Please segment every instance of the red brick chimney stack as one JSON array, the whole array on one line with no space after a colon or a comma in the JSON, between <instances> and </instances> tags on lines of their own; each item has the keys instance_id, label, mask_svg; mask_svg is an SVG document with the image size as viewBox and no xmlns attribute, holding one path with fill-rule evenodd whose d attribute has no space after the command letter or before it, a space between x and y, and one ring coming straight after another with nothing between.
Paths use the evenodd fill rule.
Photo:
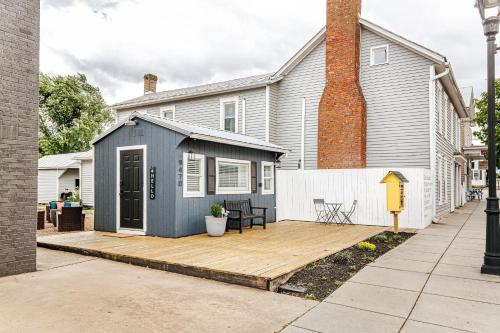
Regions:
<instances>
[{"instance_id":1,"label":"red brick chimney stack","mask_svg":"<svg viewBox=\"0 0 500 333\"><path fill-rule=\"evenodd\" d=\"M361 0L327 0L326 53L326 75L327 83L320 102L318 118L318 169L327 169L366 168L366 105L359 81L360 55L360 30L359 17L361 10Z\"/></svg>"},{"instance_id":2,"label":"red brick chimney stack","mask_svg":"<svg viewBox=\"0 0 500 333\"><path fill-rule=\"evenodd\" d=\"M156 89L158 78L156 75L152 74L147 74L145 75L144 76L144 94L155 93L156 91Z\"/></svg>"}]
</instances>

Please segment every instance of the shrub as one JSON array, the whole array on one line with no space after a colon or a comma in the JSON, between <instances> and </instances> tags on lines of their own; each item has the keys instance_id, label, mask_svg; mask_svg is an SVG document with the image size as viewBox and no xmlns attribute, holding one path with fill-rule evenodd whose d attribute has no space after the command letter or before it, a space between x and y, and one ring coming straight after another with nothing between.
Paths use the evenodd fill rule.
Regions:
<instances>
[{"instance_id":1,"label":"shrub","mask_svg":"<svg viewBox=\"0 0 500 333\"><path fill-rule=\"evenodd\" d=\"M391 238L392 241L395 242L400 243L404 240L402 236L398 234L393 234Z\"/></svg>"},{"instance_id":2,"label":"shrub","mask_svg":"<svg viewBox=\"0 0 500 333\"><path fill-rule=\"evenodd\" d=\"M355 263L354 260L353 255L351 251L345 250L335 254L334 258L334 262L346 265L352 265Z\"/></svg>"},{"instance_id":3,"label":"shrub","mask_svg":"<svg viewBox=\"0 0 500 333\"><path fill-rule=\"evenodd\" d=\"M376 250L377 249L376 245L368 242L361 242L357 245L359 249L366 251L372 251L372 252Z\"/></svg>"},{"instance_id":4,"label":"shrub","mask_svg":"<svg viewBox=\"0 0 500 333\"><path fill-rule=\"evenodd\" d=\"M373 240L376 242L382 242L384 243L388 241L388 238L386 234L382 233L380 234L379 234L373 237Z\"/></svg>"},{"instance_id":5,"label":"shrub","mask_svg":"<svg viewBox=\"0 0 500 333\"><path fill-rule=\"evenodd\" d=\"M218 204L213 204L211 207L211 212L212 216L217 218L222 217L222 206Z\"/></svg>"},{"instance_id":6,"label":"shrub","mask_svg":"<svg viewBox=\"0 0 500 333\"><path fill-rule=\"evenodd\" d=\"M376 257L367 255L363 255L362 260L365 262L370 263L374 261L375 261Z\"/></svg>"}]
</instances>

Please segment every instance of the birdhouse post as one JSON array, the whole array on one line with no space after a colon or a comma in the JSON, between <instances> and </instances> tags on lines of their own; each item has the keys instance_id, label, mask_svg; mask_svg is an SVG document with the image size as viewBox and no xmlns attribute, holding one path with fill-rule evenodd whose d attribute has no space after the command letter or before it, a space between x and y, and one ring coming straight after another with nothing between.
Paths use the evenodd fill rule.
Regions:
<instances>
[{"instance_id":1,"label":"birdhouse post","mask_svg":"<svg viewBox=\"0 0 500 333\"><path fill-rule=\"evenodd\" d=\"M390 171L381 181L382 184L386 184L386 202L387 210L393 215L394 225L394 231L397 235L399 227L398 214L404 210L405 206L405 183L408 183L408 181L400 172L396 171Z\"/></svg>"}]
</instances>

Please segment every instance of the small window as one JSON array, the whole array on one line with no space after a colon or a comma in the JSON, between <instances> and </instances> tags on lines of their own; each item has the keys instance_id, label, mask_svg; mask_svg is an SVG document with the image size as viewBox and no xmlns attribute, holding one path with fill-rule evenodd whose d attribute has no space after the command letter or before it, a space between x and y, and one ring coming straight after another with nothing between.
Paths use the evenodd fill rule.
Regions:
<instances>
[{"instance_id":1,"label":"small window","mask_svg":"<svg viewBox=\"0 0 500 333\"><path fill-rule=\"evenodd\" d=\"M183 187L184 197L204 197L205 193L205 183L204 179L205 165L205 157L202 155L198 155L196 154L190 158L190 154L184 152L183 160L184 168Z\"/></svg>"},{"instance_id":2,"label":"small window","mask_svg":"<svg viewBox=\"0 0 500 333\"><path fill-rule=\"evenodd\" d=\"M262 162L262 193L263 195L268 194L274 194L274 163L270 162Z\"/></svg>"},{"instance_id":3,"label":"small window","mask_svg":"<svg viewBox=\"0 0 500 333\"><path fill-rule=\"evenodd\" d=\"M217 194L244 194L251 193L251 183L250 170L251 162L249 161L234 160L217 158L216 161L216 174Z\"/></svg>"},{"instance_id":4,"label":"small window","mask_svg":"<svg viewBox=\"0 0 500 333\"><path fill-rule=\"evenodd\" d=\"M168 106L166 107L162 107L160 110L160 117L164 119L175 120L175 106Z\"/></svg>"},{"instance_id":5,"label":"small window","mask_svg":"<svg viewBox=\"0 0 500 333\"><path fill-rule=\"evenodd\" d=\"M222 99L220 103L220 113L221 111L220 120L220 128L226 131L234 132L238 132L238 97L231 97L233 98Z\"/></svg>"},{"instance_id":6,"label":"small window","mask_svg":"<svg viewBox=\"0 0 500 333\"><path fill-rule=\"evenodd\" d=\"M387 45L382 45L384 46L380 46L371 48L371 66L378 65L387 64L389 60L389 46Z\"/></svg>"}]
</instances>

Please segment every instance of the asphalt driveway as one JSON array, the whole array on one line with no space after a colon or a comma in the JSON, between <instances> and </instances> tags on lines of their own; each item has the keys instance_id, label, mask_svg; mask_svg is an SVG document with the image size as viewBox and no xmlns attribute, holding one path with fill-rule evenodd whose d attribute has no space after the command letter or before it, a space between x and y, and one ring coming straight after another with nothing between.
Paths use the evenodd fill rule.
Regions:
<instances>
[{"instance_id":1,"label":"asphalt driveway","mask_svg":"<svg viewBox=\"0 0 500 333\"><path fill-rule=\"evenodd\" d=\"M0 332L197 332L276 332L318 303L265 291L143 268L110 261L38 248L38 272L0 279Z\"/></svg>"}]
</instances>

